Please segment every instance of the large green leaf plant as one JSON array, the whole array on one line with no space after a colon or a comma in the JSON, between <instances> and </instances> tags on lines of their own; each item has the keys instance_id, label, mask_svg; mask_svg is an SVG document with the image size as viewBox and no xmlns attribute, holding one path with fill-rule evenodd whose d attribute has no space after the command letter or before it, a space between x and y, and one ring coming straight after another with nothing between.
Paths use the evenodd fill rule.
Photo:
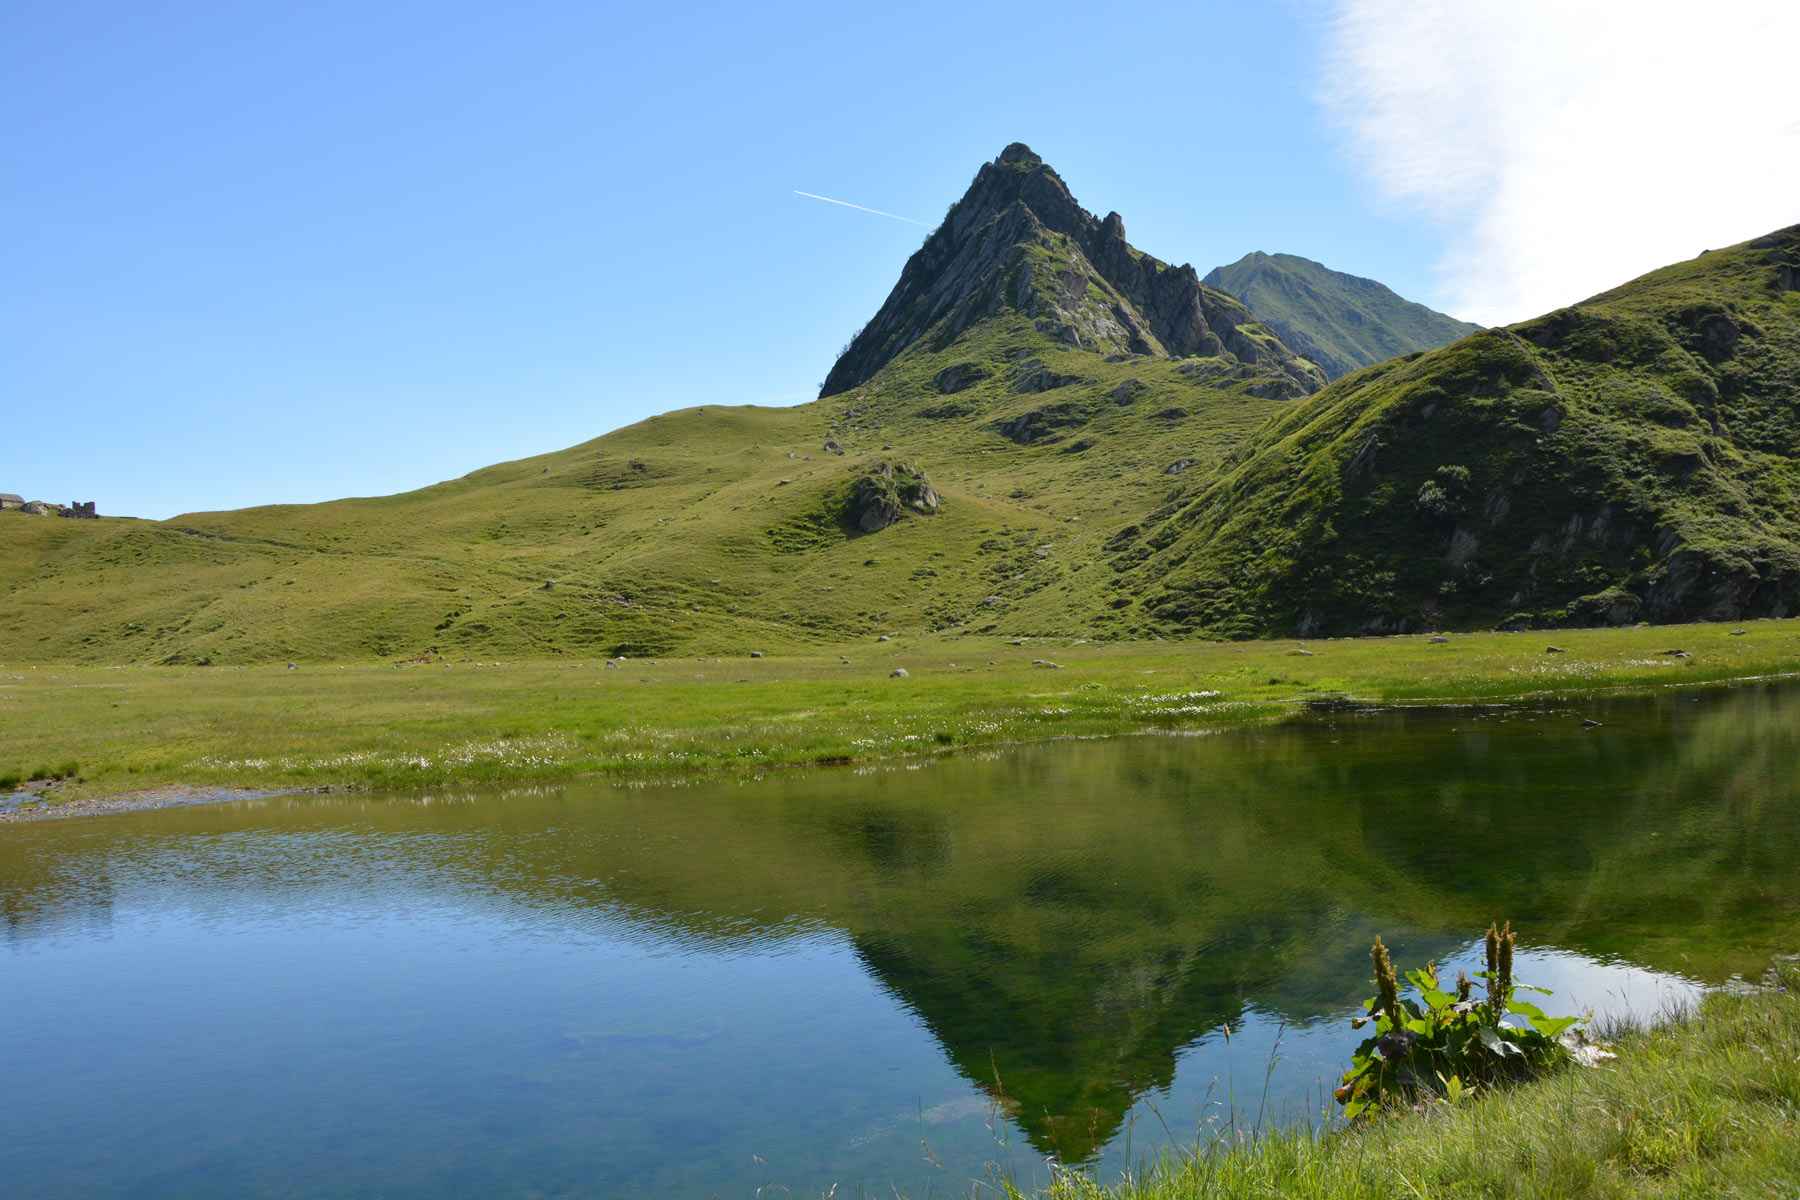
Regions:
<instances>
[{"instance_id":1,"label":"large green leaf plant","mask_svg":"<svg viewBox=\"0 0 1800 1200\"><path fill-rule=\"evenodd\" d=\"M1373 1033L1359 1046L1335 1096L1349 1119L1368 1116L1393 1103L1413 1104L1430 1095L1455 1104L1477 1088L1530 1076L1571 1057L1565 1039L1583 1019L1576 1017L1549 1017L1536 1005L1516 997L1519 992L1551 993L1516 980L1513 975L1514 935L1509 922L1503 930L1491 924L1486 936L1486 969L1474 978L1459 972L1454 994L1443 989L1435 962L1405 975L1415 996L1403 998L1388 951L1377 936L1371 951L1378 994L1365 1002L1365 1014L1352 1021L1358 1029L1373 1024ZM1475 980L1486 981L1485 998L1473 998ZM1508 1016L1524 1019L1522 1024L1503 1021Z\"/></svg>"}]
</instances>

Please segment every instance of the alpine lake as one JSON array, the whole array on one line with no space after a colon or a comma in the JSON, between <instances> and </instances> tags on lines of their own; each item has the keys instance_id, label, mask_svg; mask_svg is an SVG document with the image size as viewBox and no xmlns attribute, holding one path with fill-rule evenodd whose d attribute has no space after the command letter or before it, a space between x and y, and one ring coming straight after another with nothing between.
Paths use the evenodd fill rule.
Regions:
<instances>
[{"instance_id":1,"label":"alpine lake","mask_svg":"<svg viewBox=\"0 0 1800 1200\"><path fill-rule=\"evenodd\" d=\"M1281 724L1209 734L1066 741L808 771L455 793L313 795L0 826L1 1196L272 1197L948 1196L1047 1183L1052 1162L1104 1178L1274 1122L1331 1122L1378 933L1401 967L1473 968L1487 923L1510 918L1520 932L1519 977L1555 991L1546 1009L1645 1020L1800 947L1800 686L1751 685L1517 707L1313 712Z\"/></svg>"}]
</instances>

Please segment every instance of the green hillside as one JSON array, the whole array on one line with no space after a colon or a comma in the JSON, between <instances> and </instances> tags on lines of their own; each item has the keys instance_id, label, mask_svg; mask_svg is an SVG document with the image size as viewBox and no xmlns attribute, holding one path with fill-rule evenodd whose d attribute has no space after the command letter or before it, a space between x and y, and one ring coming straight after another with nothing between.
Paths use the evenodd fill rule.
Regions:
<instances>
[{"instance_id":1,"label":"green hillside","mask_svg":"<svg viewBox=\"0 0 1800 1200\"><path fill-rule=\"evenodd\" d=\"M1216 631L1389 632L1420 628L1720 620L1800 612L1800 230L1799 226L1657 271L1566 310L1358 372L1276 418L1218 474L1203 480L1144 538L1139 577L1159 582L1146 604L1157 619L1183 629Z\"/></svg>"},{"instance_id":2,"label":"green hillside","mask_svg":"<svg viewBox=\"0 0 1800 1200\"><path fill-rule=\"evenodd\" d=\"M932 632L1115 639L1766 615L1800 612L1800 518L1793 489L1799 349L1795 230L1661 271L1570 310L1363 370L1323 389L1323 372L1232 298L1127 244L1118 215L1094 219L1030 150L1015 145L987 166L907 266L891 297L833 368L821 400L787 409L705 406L668 413L579 445L395 496L185 515L164 522L67 520L0 512L0 662L185 663L740 652Z\"/></svg>"},{"instance_id":3,"label":"green hillside","mask_svg":"<svg viewBox=\"0 0 1800 1200\"><path fill-rule=\"evenodd\" d=\"M1294 350L1318 364L1333 381L1356 370L1397 356L1438 348L1478 330L1479 326L1450 317L1404 298L1377 281L1334 271L1316 262L1290 254L1269 255L1258 251L1208 273L1203 284L1235 296Z\"/></svg>"}]
</instances>

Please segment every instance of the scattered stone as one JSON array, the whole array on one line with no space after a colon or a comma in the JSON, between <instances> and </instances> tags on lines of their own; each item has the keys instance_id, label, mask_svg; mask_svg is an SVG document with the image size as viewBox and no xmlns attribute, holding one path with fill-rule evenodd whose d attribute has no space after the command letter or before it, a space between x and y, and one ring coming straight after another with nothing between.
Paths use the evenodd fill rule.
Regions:
<instances>
[{"instance_id":1,"label":"scattered stone","mask_svg":"<svg viewBox=\"0 0 1800 1200\"><path fill-rule=\"evenodd\" d=\"M1730 631L1729 636L1742 636L1746 634L1747 630L1741 628Z\"/></svg>"},{"instance_id":2,"label":"scattered stone","mask_svg":"<svg viewBox=\"0 0 1800 1200\"><path fill-rule=\"evenodd\" d=\"M764 652L756 650L752 650L750 653L750 657L757 659L764 658L765 656Z\"/></svg>"},{"instance_id":3,"label":"scattered stone","mask_svg":"<svg viewBox=\"0 0 1800 1200\"><path fill-rule=\"evenodd\" d=\"M297 664L293 662L288 662L286 665L288 670L297 670Z\"/></svg>"},{"instance_id":4,"label":"scattered stone","mask_svg":"<svg viewBox=\"0 0 1800 1200\"><path fill-rule=\"evenodd\" d=\"M1167 467L1163 473L1167 475L1179 474L1193 466L1193 459L1181 459Z\"/></svg>"},{"instance_id":5,"label":"scattered stone","mask_svg":"<svg viewBox=\"0 0 1800 1200\"><path fill-rule=\"evenodd\" d=\"M1565 653L1566 651L1562 648L1552 645L1546 647L1545 653Z\"/></svg>"},{"instance_id":6,"label":"scattered stone","mask_svg":"<svg viewBox=\"0 0 1800 1200\"><path fill-rule=\"evenodd\" d=\"M1590 718L1582 721L1583 728L1593 728L1600 727L1604 724Z\"/></svg>"},{"instance_id":7,"label":"scattered stone","mask_svg":"<svg viewBox=\"0 0 1800 1200\"><path fill-rule=\"evenodd\" d=\"M892 640L890 636L885 634L880 636L876 639L878 643L884 643Z\"/></svg>"},{"instance_id":8,"label":"scattered stone","mask_svg":"<svg viewBox=\"0 0 1800 1200\"><path fill-rule=\"evenodd\" d=\"M890 674L890 678L905 678L909 677L909 672L903 668L895 668Z\"/></svg>"},{"instance_id":9,"label":"scattered stone","mask_svg":"<svg viewBox=\"0 0 1800 1200\"><path fill-rule=\"evenodd\" d=\"M1037 666L1042 666L1048 668L1060 669L1062 665L1049 660L1037 659L1033 661L1032 665Z\"/></svg>"},{"instance_id":10,"label":"scattered stone","mask_svg":"<svg viewBox=\"0 0 1800 1200\"><path fill-rule=\"evenodd\" d=\"M1443 636L1434 636L1428 639L1428 644L1447 644L1451 640Z\"/></svg>"},{"instance_id":11,"label":"scattered stone","mask_svg":"<svg viewBox=\"0 0 1800 1200\"><path fill-rule=\"evenodd\" d=\"M1691 658L1691 654L1684 649L1672 649L1663 652L1664 656L1669 656L1683 658Z\"/></svg>"}]
</instances>

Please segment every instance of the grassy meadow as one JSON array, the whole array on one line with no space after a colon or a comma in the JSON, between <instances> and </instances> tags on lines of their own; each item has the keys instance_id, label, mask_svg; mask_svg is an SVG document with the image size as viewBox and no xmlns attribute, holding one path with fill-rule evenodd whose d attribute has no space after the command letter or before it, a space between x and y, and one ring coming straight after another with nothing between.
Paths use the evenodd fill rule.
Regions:
<instances>
[{"instance_id":1,"label":"grassy meadow","mask_svg":"<svg viewBox=\"0 0 1800 1200\"><path fill-rule=\"evenodd\" d=\"M1711 994L1686 1019L1619 1037L1617 1061L1594 1069L1568 1067L1535 1082L1450 1103L1439 1101L1336 1134L1296 1128L1258 1137L1201 1131L1201 1154L1162 1164L1141 1179L1110 1187L1072 1173L1046 1194L1062 1200L1168 1200L1286 1197L1295 1200L1388 1200L1395 1197L1478 1197L1556 1200L1573 1197L1791 1197L1800 1193L1800 963L1779 962L1765 991Z\"/></svg>"},{"instance_id":2,"label":"grassy meadow","mask_svg":"<svg viewBox=\"0 0 1800 1200\"><path fill-rule=\"evenodd\" d=\"M593 773L741 769L863 760L1025 740L1210 729L1283 717L1310 703L1337 700L1401 703L1495 702L1615 689L1693 685L1800 671L1800 619L1730 625L1706 625L1337 640L1224 643L1128 642L921 636L737 657L493 660L204 667L0 664L0 783L29 783L53 802L173 784L266 788L419 787L494 781L552 780Z\"/></svg>"}]
</instances>

